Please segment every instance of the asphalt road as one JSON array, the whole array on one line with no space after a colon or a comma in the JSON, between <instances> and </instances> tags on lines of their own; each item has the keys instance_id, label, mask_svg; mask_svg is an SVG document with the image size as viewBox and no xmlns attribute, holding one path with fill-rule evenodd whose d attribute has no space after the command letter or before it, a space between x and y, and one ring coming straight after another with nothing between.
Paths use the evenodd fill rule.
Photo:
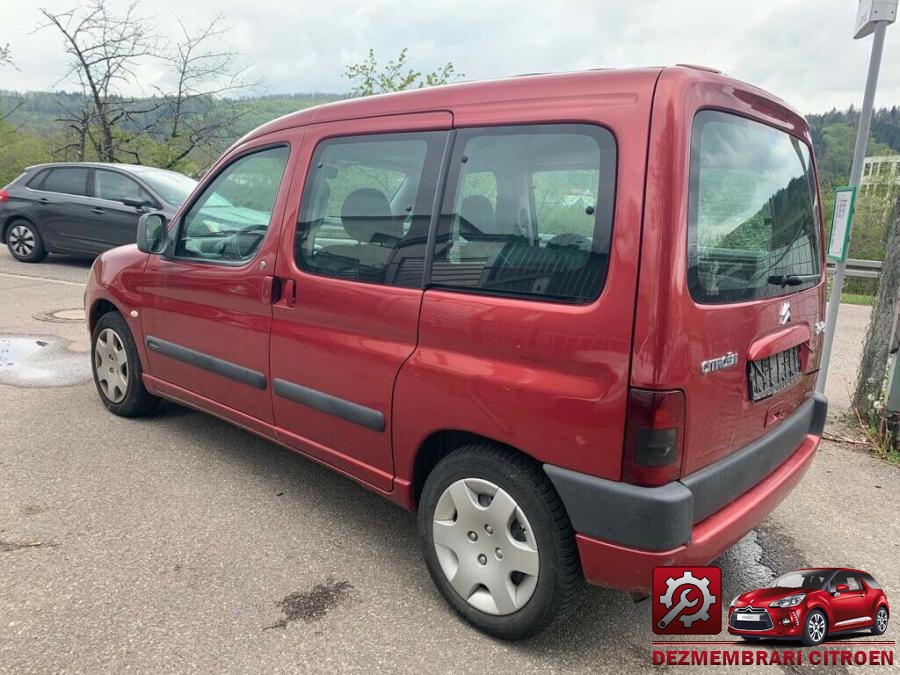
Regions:
<instances>
[{"instance_id":1,"label":"asphalt road","mask_svg":"<svg viewBox=\"0 0 900 675\"><path fill-rule=\"evenodd\" d=\"M56 310L80 308L87 263L53 258L40 265L20 265L9 258L0 252L0 672L416 672L631 672L650 668L650 605L620 593L592 587L574 619L555 631L523 644L506 644L481 636L457 620L433 587L420 558L413 516L320 466L204 415L168 404L154 419L126 420L109 415L97 399L87 365L88 340L83 322L61 322ZM801 486L762 525L719 561L725 576L725 605L735 595L763 584L775 574L799 566L842 565L866 568L891 594L900 591L900 470L858 449L826 442ZM837 336L834 373L853 372L860 341ZM841 318L849 333L866 319L864 310L845 307ZM837 375L831 384L838 390L850 377ZM899 629L894 625L885 637L893 639Z\"/></svg>"}]
</instances>

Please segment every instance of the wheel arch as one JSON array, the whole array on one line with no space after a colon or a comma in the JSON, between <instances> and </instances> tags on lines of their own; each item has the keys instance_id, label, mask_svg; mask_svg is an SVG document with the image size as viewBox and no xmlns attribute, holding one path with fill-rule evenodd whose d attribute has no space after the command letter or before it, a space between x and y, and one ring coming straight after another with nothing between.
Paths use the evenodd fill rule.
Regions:
<instances>
[{"instance_id":1,"label":"wheel arch","mask_svg":"<svg viewBox=\"0 0 900 675\"><path fill-rule=\"evenodd\" d=\"M114 312L122 313L119 307L106 298L98 298L93 303L90 308L87 319L89 332L92 333L97 322L105 313Z\"/></svg>"},{"instance_id":2,"label":"wheel arch","mask_svg":"<svg viewBox=\"0 0 900 675\"><path fill-rule=\"evenodd\" d=\"M437 464L445 457L461 447L476 443L489 443L513 452L539 464L534 457L520 449L498 440L481 434L457 429L443 429L430 433L419 446L415 454L412 467L411 486L412 507L417 510L422 490L428 477Z\"/></svg>"},{"instance_id":3,"label":"wheel arch","mask_svg":"<svg viewBox=\"0 0 900 675\"><path fill-rule=\"evenodd\" d=\"M3 221L2 226L0 229L0 242L5 244L7 240L7 235L13 223L20 221L24 221L37 230L40 235L40 232L33 220L25 216L18 214L11 215Z\"/></svg>"}]
</instances>

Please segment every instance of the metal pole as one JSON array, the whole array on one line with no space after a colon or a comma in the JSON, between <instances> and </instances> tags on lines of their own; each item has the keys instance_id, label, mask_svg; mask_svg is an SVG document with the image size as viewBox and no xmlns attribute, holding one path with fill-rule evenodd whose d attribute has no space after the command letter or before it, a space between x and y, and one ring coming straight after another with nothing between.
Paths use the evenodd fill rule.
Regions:
<instances>
[{"instance_id":1,"label":"metal pole","mask_svg":"<svg viewBox=\"0 0 900 675\"><path fill-rule=\"evenodd\" d=\"M875 28L866 84L856 140L849 185L859 187L870 130L874 98L882 57L885 35L888 21L878 21ZM832 289L826 315L826 325L818 378L815 390L822 394L825 389L841 294L845 276L846 260L836 264L833 276Z\"/></svg>"}]
</instances>

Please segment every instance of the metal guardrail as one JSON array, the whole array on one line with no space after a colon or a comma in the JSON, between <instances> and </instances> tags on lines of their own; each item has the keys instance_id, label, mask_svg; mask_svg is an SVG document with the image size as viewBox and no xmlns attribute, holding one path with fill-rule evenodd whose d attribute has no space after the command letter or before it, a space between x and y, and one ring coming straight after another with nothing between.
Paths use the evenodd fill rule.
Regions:
<instances>
[{"instance_id":1,"label":"metal guardrail","mask_svg":"<svg viewBox=\"0 0 900 675\"><path fill-rule=\"evenodd\" d=\"M869 260L851 259L847 258L846 273L846 277L877 279L880 275L882 267L882 262ZM829 274L833 274L834 270L834 264L829 262L827 266Z\"/></svg>"}]
</instances>

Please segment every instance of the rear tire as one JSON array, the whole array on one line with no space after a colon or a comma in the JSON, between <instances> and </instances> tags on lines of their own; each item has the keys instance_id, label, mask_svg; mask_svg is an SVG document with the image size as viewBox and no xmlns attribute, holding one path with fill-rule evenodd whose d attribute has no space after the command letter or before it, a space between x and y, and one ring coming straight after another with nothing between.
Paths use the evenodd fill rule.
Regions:
<instances>
[{"instance_id":1,"label":"rear tire","mask_svg":"<svg viewBox=\"0 0 900 675\"><path fill-rule=\"evenodd\" d=\"M828 630L827 618L821 610L816 609L810 612L804 625L804 630L801 639L802 643L807 646L817 646L826 638Z\"/></svg>"},{"instance_id":2,"label":"rear tire","mask_svg":"<svg viewBox=\"0 0 900 675\"><path fill-rule=\"evenodd\" d=\"M477 443L461 448L442 459L428 476L419 503L418 526L427 568L444 598L464 620L486 633L504 640L526 639L563 621L577 606L584 583L572 528L561 500L540 466L522 455L488 443ZM435 527L441 543L435 544Z\"/></svg>"},{"instance_id":3,"label":"rear tire","mask_svg":"<svg viewBox=\"0 0 900 675\"><path fill-rule=\"evenodd\" d=\"M142 367L134 339L125 319L117 312L113 311L102 315L97 322L92 334L91 346L92 370L96 387L102 401L108 410L117 415L127 417L136 417L148 415L156 409L159 399L148 392L144 386L142 379Z\"/></svg>"},{"instance_id":4,"label":"rear tire","mask_svg":"<svg viewBox=\"0 0 900 675\"><path fill-rule=\"evenodd\" d=\"M47 257L47 252L39 232L31 222L23 219L12 221L6 232L6 243L11 255L18 261L32 263L39 262Z\"/></svg>"},{"instance_id":5,"label":"rear tire","mask_svg":"<svg viewBox=\"0 0 900 675\"><path fill-rule=\"evenodd\" d=\"M871 630L873 635L881 635L885 633L887 628L889 616L887 609L884 605L880 605L876 613L875 621Z\"/></svg>"}]
</instances>

